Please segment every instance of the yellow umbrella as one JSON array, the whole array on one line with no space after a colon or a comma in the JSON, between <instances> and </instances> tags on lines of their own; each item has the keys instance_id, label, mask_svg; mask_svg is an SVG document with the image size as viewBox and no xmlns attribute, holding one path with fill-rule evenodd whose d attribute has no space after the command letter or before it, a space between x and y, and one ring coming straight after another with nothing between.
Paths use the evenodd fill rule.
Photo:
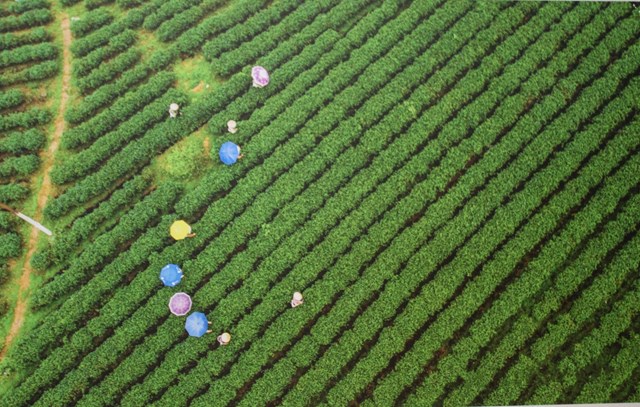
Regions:
<instances>
[{"instance_id":1,"label":"yellow umbrella","mask_svg":"<svg viewBox=\"0 0 640 407\"><path fill-rule=\"evenodd\" d=\"M187 237L190 237L191 232L191 228L189 224L182 220L178 220L173 223L170 228L170 233L172 237L176 240L181 240Z\"/></svg>"}]
</instances>

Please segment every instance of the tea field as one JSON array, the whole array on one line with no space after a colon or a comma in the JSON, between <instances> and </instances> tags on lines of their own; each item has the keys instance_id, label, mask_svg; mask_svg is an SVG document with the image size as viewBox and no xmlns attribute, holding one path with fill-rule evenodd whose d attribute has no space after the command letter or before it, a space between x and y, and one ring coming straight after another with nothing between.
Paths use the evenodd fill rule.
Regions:
<instances>
[{"instance_id":1,"label":"tea field","mask_svg":"<svg viewBox=\"0 0 640 407\"><path fill-rule=\"evenodd\" d=\"M640 41L640 9L631 3L443 0L148 0L20 0L0 2L0 200L53 230L49 238L7 212L0 213L1 319L0 406L283 406L501 405L640 401ZM186 292L211 323L212 334L192 338L185 330L185 318L170 314L167 304L175 292ZM221 163L217 152L226 140L240 145L243 157L230 167ZM164 287L158 275L166 264L179 264L185 278L175 287ZM176 241L169 234L171 224L180 218L189 223L196 236ZM252 66L264 66L271 80L264 88L252 85ZM294 308L289 303L296 290L304 295L304 303ZM230 332L231 342L222 347L215 337ZM169 104L179 104L178 117L170 118ZM235 134L226 129L229 119L238 122Z\"/></svg>"}]
</instances>

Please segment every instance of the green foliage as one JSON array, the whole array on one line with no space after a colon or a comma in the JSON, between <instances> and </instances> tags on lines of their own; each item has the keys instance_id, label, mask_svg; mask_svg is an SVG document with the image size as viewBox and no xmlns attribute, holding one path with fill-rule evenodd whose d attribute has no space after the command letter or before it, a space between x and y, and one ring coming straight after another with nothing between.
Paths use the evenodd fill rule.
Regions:
<instances>
[{"instance_id":1,"label":"green foliage","mask_svg":"<svg viewBox=\"0 0 640 407\"><path fill-rule=\"evenodd\" d=\"M51 40L51 36L44 27L39 27L28 31L28 32L19 34L13 33L0 34L0 49L7 50L25 45L34 44L45 42Z\"/></svg>"},{"instance_id":2,"label":"green foliage","mask_svg":"<svg viewBox=\"0 0 640 407\"><path fill-rule=\"evenodd\" d=\"M141 82L152 74L162 71L173 60L169 52L159 52L154 54L146 64L138 64L132 69L121 74L120 78L111 84L104 85L83 100L83 103L74 108L70 108L65 114L65 119L71 123L78 124L85 122L94 116L100 109L120 96L132 90L136 84Z\"/></svg>"},{"instance_id":3,"label":"green foliage","mask_svg":"<svg viewBox=\"0 0 640 407\"><path fill-rule=\"evenodd\" d=\"M12 157L8 157L0 162L0 177L10 178L24 178L37 170L40 164L40 158L36 155L22 155L24 156Z\"/></svg>"},{"instance_id":4,"label":"green foliage","mask_svg":"<svg viewBox=\"0 0 640 407\"><path fill-rule=\"evenodd\" d=\"M241 24L232 27L212 40L206 43L203 48L203 52L207 59L211 60L220 56L223 52L228 51L238 46L243 42L250 40L255 36L264 30L268 29L270 25L275 25L285 16L298 6L299 2L292 0L279 2L249 18Z\"/></svg>"},{"instance_id":5,"label":"green foliage","mask_svg":"<svg viewBox=\"0 0 640 407\"><path fill-rule=\"evenodd\" d=\"M112 4L116 1L114 0L86 0L84 1L85 7L89 10L93 10L106 5Z\"/></svg>"},{"instance_id":6,"label":"green foliage","mask_svg":"<svg viewBox=\"0 0 640 407\"><path fill-rule=\"evenodd\" d=\"M21 201L26 198L29 193L29 188L28 188L21 184L15 183L10 183L12 184L0 185L0 202L9 203Z\"/></svg>"},{"instance_id":7,"label":"green foliage","mask_svg":"<svg viewBox=\"0 0 640 407\"><path fill-rule=\"evenodd\" d=\"M0 52L0 68L23 64L27 63L44 61L56 58L58 54L57 49L55 46L49 43L40 43L42 44L31 45L27 45L7 51Z\"/></svg>"},{"instance_id":8,"label":"green foliage","mask_svg":"<svg viewBox=\"0 0 640 407\"><path fill-rule=\"evenodd\" d=\"M0 261L5 261L10 258L17 257L21 252L21 237L16 233L10 232L8 233L0 233Z\"/></svg>"},{"instance_id":9,"label":"green foliage","mask_svg":"<svg viewBox=\"0 0 640 407\"><path fill-rule=\"evenodd\" d=\"M100 226L106 223L111 223L117 220L120 211L136 203L143 197L145 192L150 186L150 180L143 176L137 176L128 181L119 189L112 194L107 201L101 203L97 208L86 215L74 221L70 229L63 231L53 244L48 251L52 261L57 265L68 259L74 251L81 247L83 240L87 240Z\"/></svg>"},{"instance_id":10,"label":"green foliage","mask_svg":"<svg viewBox=\"0 0 640 407\"><path fill-rule=\"evenodd\" d=\"M198 21L208 13L216 9L226 1L224 0L202 0L202 3L196 6L190 8L173 16L170 20L163 22L158 28L156 33L159 40L165 42L173 41L181 34L189 28L194 25L194 21Z\"/></svg>"},{"instance_id":11,"label":"green foliage","mask_svg":"<svg viewBox=\"0 0 640 407\"><path fill-rule=\"evenodd\" d=\"M20 90L16 89L11 89L7 91L0 93L0 110L9 109L15 108L22 104L25 100L24 94Z\"/></svg>"},{"instance_id":12,"label":"green foliage","mask_svg":"<svg viewBox=\"0 0 640 407\"><path fill-rule=\"evenodd\" d=\"M212 59L217 49L213 48L213 53L207 54L205 49L205 56L211 60L213 70L216 74L226 77L236 72L277 46L280 42L286 40L293 34L304 29L304 33L308 35L307 41L312 40L329 27L334 28L347 21L360 11L370 1L362 0L347 2L340 2L336 0L324 0L320 1L307 2L284 18L276 25L254 37L250 41L242 43L242 39L230 37L230 43L233 47L230 51L222 54L219 59ZM310 25L309 21L314 21ZM314 20L319 15L318 19Z\"/></svg>"},{"instance_id":13,"label":"green foliage","mask_svg":"<svg viewBox=\"0 0 640 407\"><path fill-rule=\"evenodd\" d=\"M111 60L105 62L94 69L87 75L77 80L77 85L81 92L85 95L105 84L110 82L119 76L121 72L128 70L138 63L142 55L140 51L134 48L132 48L127 51L117 56Z\"/></svg>"},{"instance_id":14,"label":"green foliage","mask_svg":"<svg viewBox=\"0 0 640 407\"><path fill-rule=\"evenodd\" d=\"M0 405L197 405L470 405L629 400L637 396L638 346L640 166L637 107L640 65L639 24L629 4L443 1L420 2L334 1L304 2L220 1L116 2L122 9L75 41L75 78L89 95L68 110L63 148L72 148L50 173L58 192L45 209L45 218L59 218L53 238L31 261L36 270L59 269L29 301L48 316L13 347L5 365L23 371ZM201 53L211 62L211 71L229 78L197 96L174 89L175 75L167 71L180 57ZM214 335L190 339L184 331L184 319L170 316L166 302L177 289L191 294L195 310L206 312L215 333L232 332L231 344L219 348ZM5 113L0 154L31 154L43 141L18 137L33 130L32 118ZM161 287L157 273L167 262L181 265L186 277L175 290ZM245 156L231 167L218 164L217 149L227 139L240 145ZM167 233L176 218L189 222L197 236L176 243ZM250 67L264 65L272 75L268 87L251 87ZM293 310L287 305L293 291L303 291L305 304ZM6 95L7 110L22 106L19 95ZM167 106L179 102L181 116L169 120ZM11 234L16 223L7 213L0 226ZM0 170L15 171L16 164L2 156ZM227 133L226 121L237 120L238 133ZM135 49L154 49L154 54L134 58ZM210 162L203 155L202 136L211 148Z\"/></svg>"},{"instance_id":15,"label":"green foliage","mask_svg":"<svg viewBox=\"0 0 640 407\"><path fill-rule=\"evenodd\" d=\"M52 114L47 106L29 106L36 98L34 89L38 84L30 84L3 90L0 94L0 196L0 202L19 210L30 191L28 181L40 166L39 153L47 140L41 129L52 120ZM52 37L42 25L53 22L53 15L49 9L51 5L47 0L22 0L4 3L0 16L0 56L0 88L21 83L35 81L48 78L56 74L59 67L59 47L51 43ZM23 227L24 223L13 214L2 210L0 216L0 286L10 277L8 267L4 264L7 260L22 255L22 239L18 232L18 226ZM0 315L4 316L10 307L7 299L3 298L0 302Z\"/></svg>"},{"instance_id":16,"label":"green foliage","mask_svg":"<svg viewBox=\"0 0 640 407\"><path fill-rule=\"evenodd\" d=\"M146 17L143 23L143 28L147 30L154 30L165 21L172 18L175 14L194 6L198 6L203 0L179 0L177 1L167 2Z\"/></svg>"},{"instance_id":17,"label":"green foliage","mask_svg":"<svg viewBox=\"0 0 640 407\"><path fill-rule=\"evenodd\" d=\"M74 74L78 77L82 77L87 75L106 61L123 52L130 48L136 41L136 35L134 31L128 29L120 34L111 38L108 45L99 48L91 52L84 57L75 61L73 68Z\"/></svg>"},{"instance_id":18,"label":"green foliage","mask_svg":"<svg viewBox=\"0 0 640 407\"><path fill-rule=\"evenodd\" d=\"M198 177L207 167L207 165L210 161L208 154L203 154L202 138L190 136L167 151L161 163L163 171L171 178L184 181Z\"/></svg>"},{"instance_id":19,"label":"green foliage","mask_svg":"<svg viewBox=\"0 0 640 407\"><path fill-rule=\"evenodd\" d=\"M72 21L71 26L71 30L74 36L77 38L83 37L96 30L112 22L113 20L113 15L106 9L100 8L84 14L80 20Z\"/></svg>"},{"instance_id":20,"label":"green foliage","mask_svg":"<svg viewBox=\"0 0 640 407\"><path fill-rule=\"evenodd\" d=\"M72 53L77 57L84 57L92 51L109 43L110 40L127 29L136 29L141 23L142 15L130 11L124 19L120 19L108 25L102 27L79 39L73 42L71 46Z\"/></svg>"},{"instance_id":21,"label":"green foliage","mask_svg":"<svg viewBox=\"0 0 640 407\"><path fill-rule=\"evenodd\" d=\"M25 12L30 10L43 9L49 9L50 3L46 0L22 0L18 1L11 2L7 8L10 13L17 14L21 14Z\"/></svg>"},{"instance_id":22,"label":"green foliage","mask_svg":"<svg viewBox=\"0 0 640 407\"><path fill-rule=\"evenodd\" d=\"M231 9L225 13L211 16L204 19L201 23L196 26L191 28L181 35L176 42L177 46L181 53L193 56L202 47L206 40L239 24L255 13L269 1L267 0L239 0L231 4Z\"/></svg>"},{"instance_id":23,"label":"green foliage","mask_svg":"<svg viewBox=\"0 0 640 407\"><path fill-rule=\"evenodd\" d=\"M636 334L632 334L630 339L622 339L622 348L612 361L610 367L602 370L596 379L587 383L581 391L576 400L577 403L581 403L606 402L612 399L613 390L618 388L626 382L633 379L633 373L637 368L639 363L637 350L640 345L640 335Z\"/></svg>"},{"instance_id":24,"label":"green foliage","mask_svg":"<svg viewBox=\"0 0 640 407\"><path fill-rule=\"evenodd\" d=\"M144 107L140 112L121 124L116 129L101 136L91 146L75 155L51 171L52 182L60 184L86 176L93 170L97 168L128 143L144 135L145 132L165 120L169 120L168 107L171 103L177 103L181 106L186 106L188 102L187 96L171 88L167 93Z\"/></svg>"},{"instance_id":25,"label":"green foliage","mask_svg":"<svg viewBox=\"0 0 640 407\"><path fill-rule=\"evenodd\" d=\"M45 62L39 63L28 67L15 73L10 73L0 77L0 86L7 86L19 83L37 81L49 78L57 74L60 70L60 65L58 61L47 61Z\"/></svg>"},{"instance_id":26,"label":"green foliage","mask_svg":"<svg viewBox=\"0 0 640 407\"><path fill-rule=\"evenodd\" d=\"M52 116L49 110L38 108L34 108L24 112L18 112L0 116L0 131L4 131L18 129L26 129L48 123L50 121Z\"/></svg>"},{"instance_id":27,"label":"green foliage","mask_svg":"<svg viewBox=\"0 0 640 407\"><path fill-rule=\"evenodd\" d=\"M90 119L64 133L62 144L66 148L76 148L87 144L97 139L102 135L112 130L120 123L130 117L167 91L175 79L175 74L165 71L157 74L150 78L148 82L119 98L109 109L104 110L99 114L94 116ZM64 173L64 169L59 172Z\"/></svg>"},{"instance_id":28,"label":"green foliage","mask_svg":"<svg viewBox=\"0 0 640 407\"><path fill-rule=\"evenodd\" d=\"M2 286L9 280L10 276L10 272L6 264L2 264L1 266L0 264L0 287ZM5 315L8 310L9 305L4 297L0 302L0 316L1 316Z\"/></svg>"},{"instance_id":29,"label":"green foliage","mask_svg":"<svg viewBox=\"0 0 640 407\"><path fill-rule=\"evenodd\" d=\"M13 15L0 18L0 33L4 33L12 31L16 31L36 27L50 23L53 19L52 13L47 9L37 9L33 10L30 10L16 16Z\"/></svg>"},{"instance_id":30,"label":"green foliage","mask_svg":"<svg viewBox=\"0 0 640 407\"><path fill-rule=\"evenodd\" d=\"M8 311L10 306L9 305L7 299L3 298L1 299L0 300L0 317L5 316ZM0 271L0 274L2 274L2 271Z\"/></svg>"},{"instance_id":31,"label":"green foliage","mask_svg":"<svg viewBox=\"0 0 640 407\"><path fill-rule=\"evenodd\" d=\"M14 226L15 222L15 215L12 214L6 211L1 211L0 214L0 230L4 232L9 230Z\"/></svg>"},{"instance_id":32,"label":"green foliage","mask_svg":"<svg viewBox=\"0 0 640 407\"><path fill-rule=\"evenodd\" d=\"M8 133L6 137L0 139L0 153L22 154L27 153L36 153L45 145L46 138L42 131L35 129L30 129L24 132L14 132Z\"/></svg>"},{"instance_id":33,"label":"green foliage","mask_svg":"<svg viewBox=\"0 0 640 407\"><path fill-rule=\"evenodd\" d=\"M145 3L144 2L143 0L116 0L116 3L119 7L124 8L132 8L137 7Z\"/></svg>"},{"instance_id":34,"label":"green foliage","mask_svg":"<svg viewBox=\"0 0 640 407\"><path fill-rule=\"evenodd\" d=\"M124 246L150 226L156 223L161 215L170 209L179 196L181 189L178 184L165 183L121 218L115 227L95 240L92 244L93 249L85 249L69 269L64 273L42 288L38 292L33 298L33 307L41 307L66 294L87 279L92 271L101 266L103 261L110 259L121 250Z\"/></svg>"}]
</instances>

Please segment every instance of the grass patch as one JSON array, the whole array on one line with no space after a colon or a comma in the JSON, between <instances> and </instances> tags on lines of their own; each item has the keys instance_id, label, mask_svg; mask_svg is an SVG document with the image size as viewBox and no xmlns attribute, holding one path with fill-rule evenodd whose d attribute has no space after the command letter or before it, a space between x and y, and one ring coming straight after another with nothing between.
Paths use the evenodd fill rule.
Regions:
<instances>
[{"instance_id":1,"label":"grass patch","mask_svg":"<svg viewBox=\"0 0 640 407\"><path fill-rule=\"evenodd\" d=\"M157 39L153 33L143 30L137 30L138 40L136 46L142 51L143 55L143 60L146 55L148 57L158 50L166 49L166 45L161 42Z\"/></svg>"},{"instance_id":2,"label":"grass patch","mask_svg":"<svg viewBox=\"0 0 640 407\"><path fill-rule=\"evenodd\" d=\"M197 180L213 167L214 164L209 155L210 143L209 139L203 127L183 139L174 145L163 154L154 160L150 169L157 175L156 180L159 184L165 181L178 181L186 186L197 183Z\"/></svg>"},{"instance_id":3,"label":"grass patch","mask_svg":"<svg viewBox=\"0 0 640 407\"><path fill-rule=\"evenodd\" d=\"M175 68L175 72L178 79L177 88L190 95L192 102L198 99L202 96L212 92L223 81L211 72L209 61L208 63L201 54L197 56L183 60L176 64Z\"/></svg>"}]
</instances>

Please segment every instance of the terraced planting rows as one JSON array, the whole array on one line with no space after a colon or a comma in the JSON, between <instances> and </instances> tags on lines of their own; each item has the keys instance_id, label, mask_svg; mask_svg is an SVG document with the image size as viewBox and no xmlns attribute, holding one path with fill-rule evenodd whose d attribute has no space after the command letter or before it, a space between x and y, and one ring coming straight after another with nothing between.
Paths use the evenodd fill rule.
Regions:
<instances>
[{"instance_id":1,"label":"terraced planting rows","mask_svg":"<svg viewBox=\"0 0 640 407\"><path fill-rule=\"evenodd\" d=\"M54 42L51 26L54 18L48 1L31 1L29 2L13 2L2 5L0 16L0 202L15 208L21 208L33 191L33 176L40 169L41 161L39 154L47 142L45 132L53 119L53 112L50 107L51 99L50 93L54 92L52 79L60 70L59 56L60 48ZM23 241L16 218L4 210L0 215L0 279L3 283L9 276L4 263L9 259L18 257L22 252ZM0 315L8 311L4 297L0 302Z\"/></svg>"},{"instance_id":2,"label":"terraced planting rows","mask_svg":"<svg viewBox=\"0 0 640 407\"><path fill-rule=\"evenodd\" d=\"M71 24L75 98L67 112L61 152L50 176L57 190L44 211L57 236L39 249L32 263L44 277L28 302L40 321L24 331L1 365L7 374L0 401L11 406L284 405L480 405L638 401L639 283L640 170L639 117L640 19L631 4L548 2L322 0L317 2L229 0L121 1L88 0L64 5L80 17ZM184 319L170 314L166 304L176 291L190 294L195 310L206 313L214 333L196 339L185 332ZM167 263L179 264L186 276L176 288L163 287L157 274ZM241 146L244 157L231 167L218 162L218 148L229 139ZM38 60L40 32L33 28L28 37L1 39L30 47L19 60ZM190 223L196 236L179 242L169 237L169 225L178 218ZM264 89L251 86L251 66L265 66L271 80ZM1 102L11 108L23 103L19 92L4 92ZM1 123L6 127L22 121L43 124L18 112ZM304 304L293 309L289 304L293 291L303 292ZM222 347L215 339L221 332L231 332L232 342ZM170 103L179 103L181 113L172 120L166 112ZM47 2L22 0L23 13ZM229 119L237 121L238 133L226 132ZM0 54L0 68L17 53ZM188 177L176 169L194 162ZM9 27L20 23L2 13Z\"/></svg>"}]
</instances>

